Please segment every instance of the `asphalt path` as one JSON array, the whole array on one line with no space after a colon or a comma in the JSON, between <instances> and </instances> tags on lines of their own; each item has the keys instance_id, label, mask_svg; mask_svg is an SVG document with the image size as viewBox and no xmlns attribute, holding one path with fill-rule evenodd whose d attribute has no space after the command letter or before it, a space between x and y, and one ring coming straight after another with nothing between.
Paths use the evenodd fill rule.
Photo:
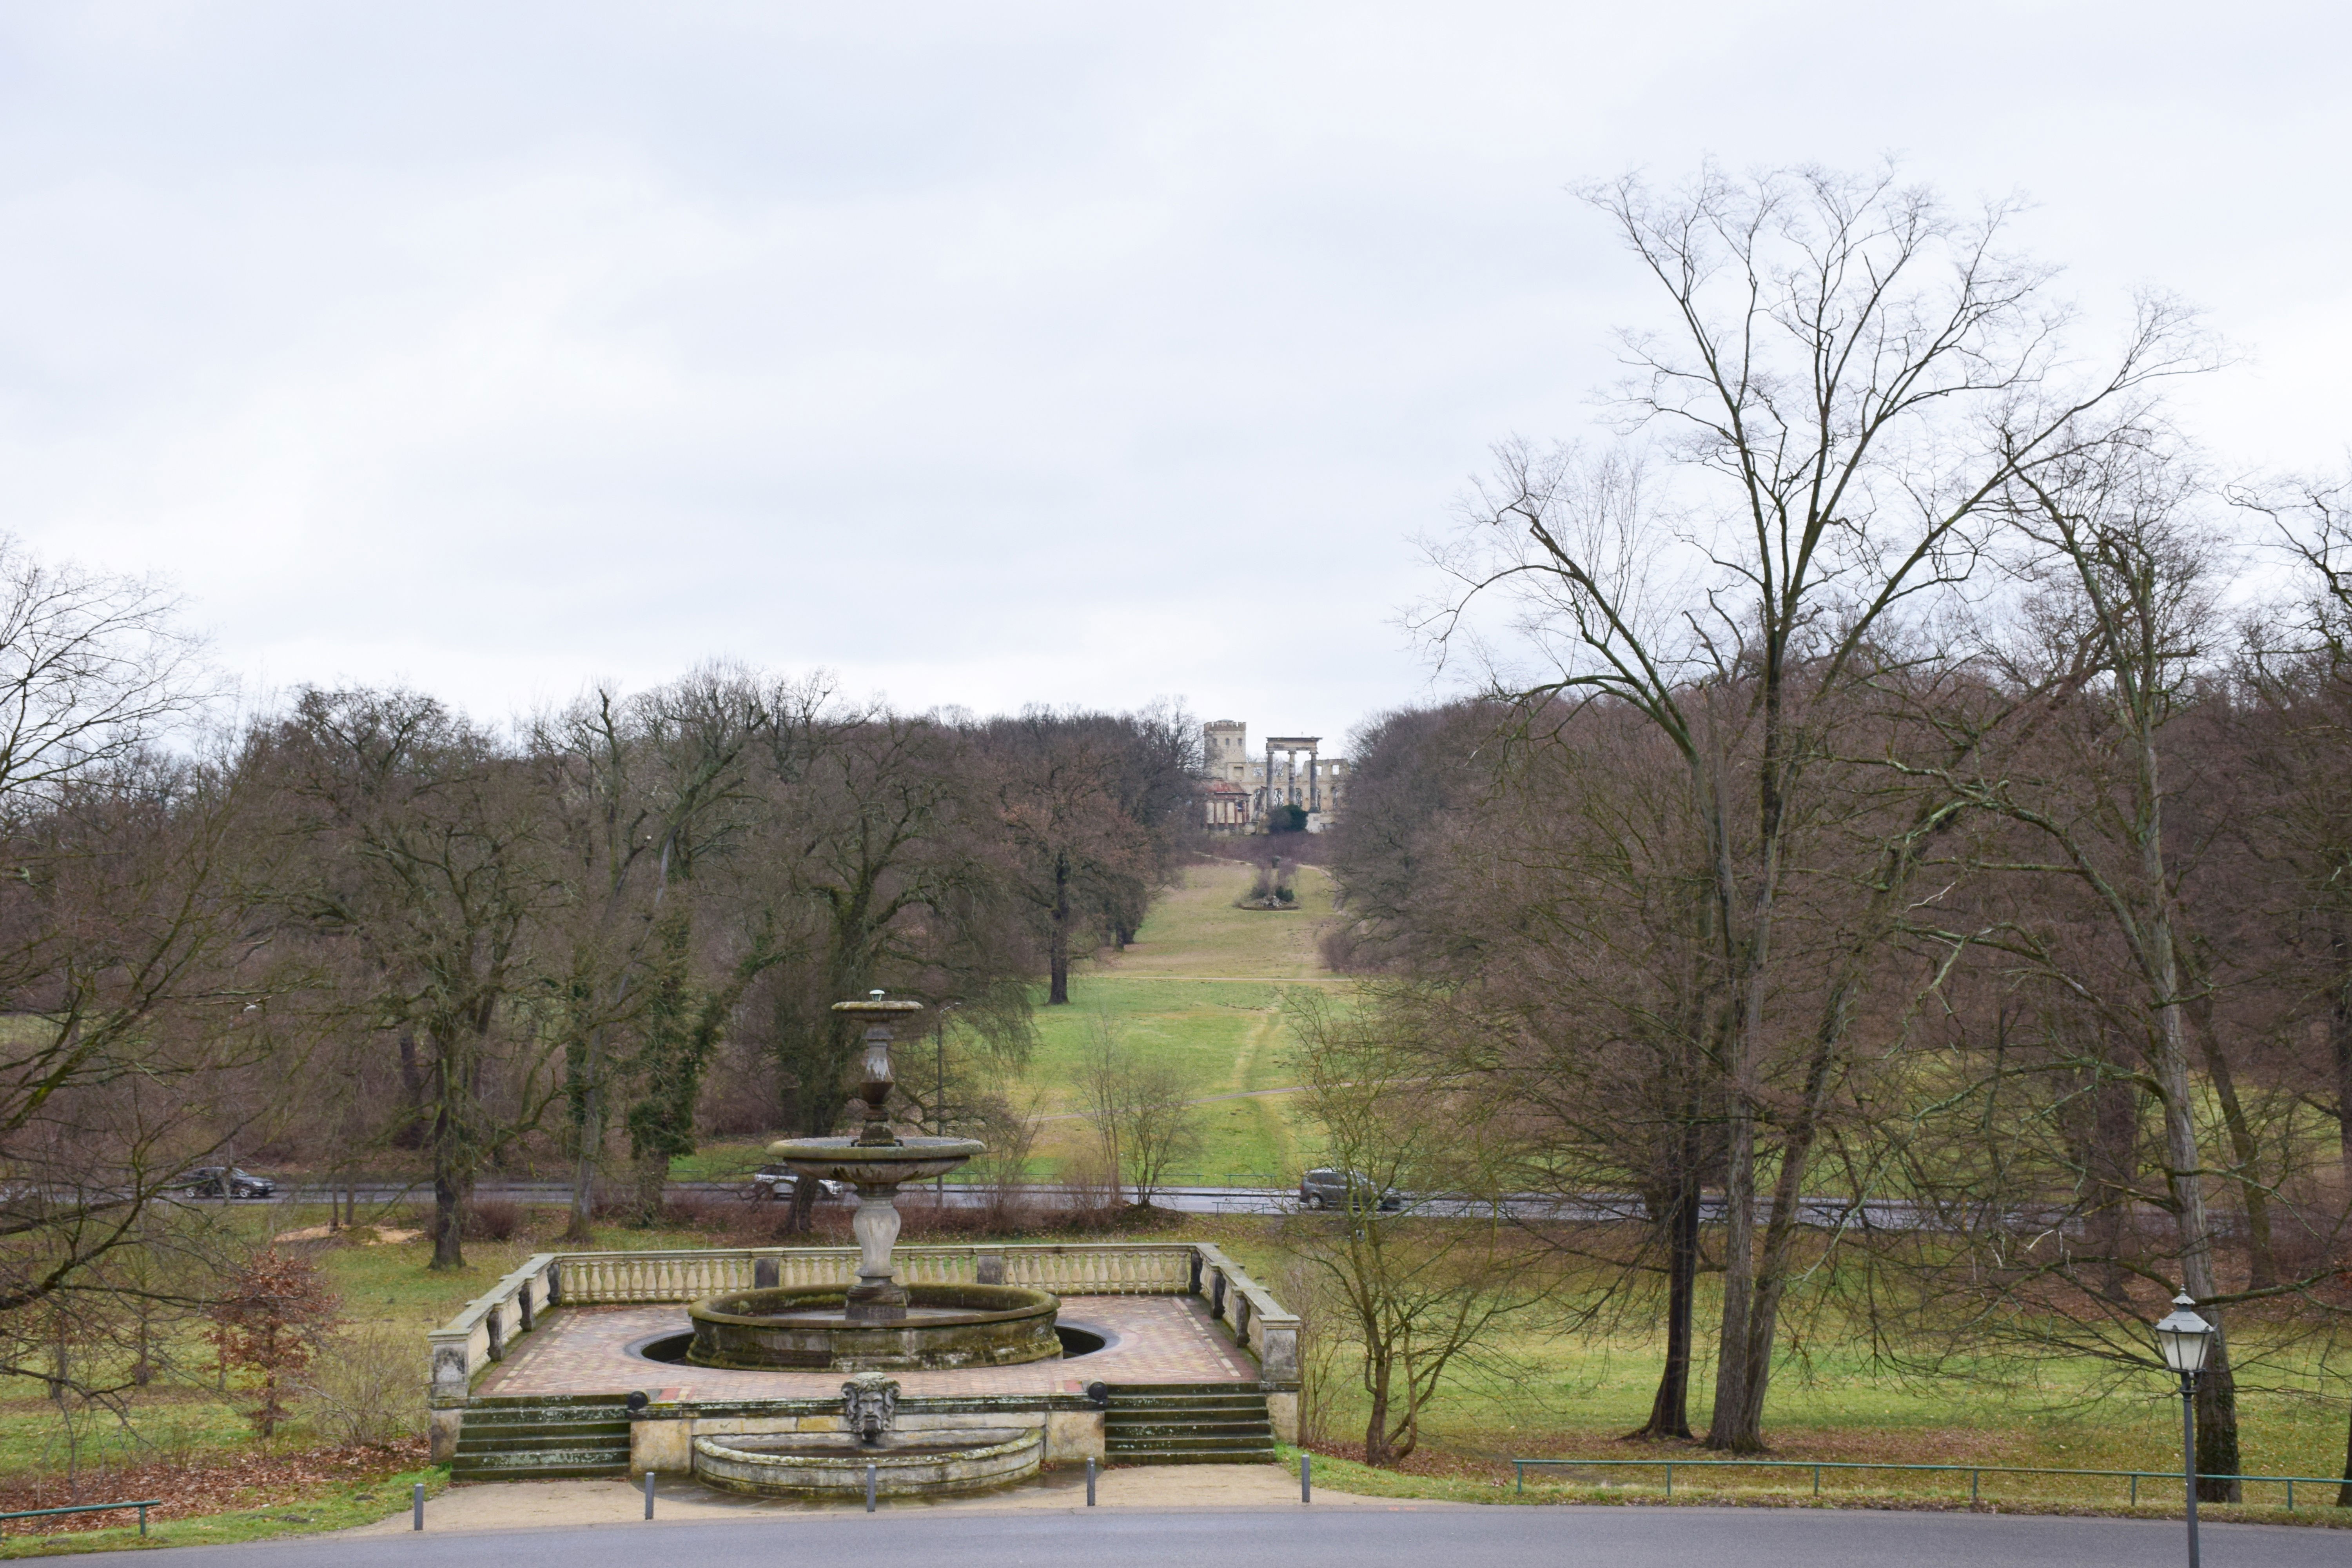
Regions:
<instances>
[{"instance_id":1,"label":"asphalt path","mask_svg":"<svg viewBox=\"0 0 2352 1568\"><path fill-rule=\"evenodd\" d=\"M1711 1568L1721 1563L1757 1568L2156 1568L2184 1560L2183 1525L2174 1522L1989 1514L1680 1508L1452 1507L1400 1504L1394 1509L1167 1511L1076 1509L1065 1513L824 1512L756 1522L618 1524L591 1528L360 1537L318 1536L237 1546L174 1548L174 1562L293 1568L514 1568L515 1563L558 1563L565 1568L641 1568L648 1560L702 1568L767 1568L821 1553L828 1560L953 1568L1421 1568L1439 1563L1559 1568ZM2352 1558L2352 1536L2335 1529L2230 1525L2206 1527L2201 1543L2206 1568L2339 1568Z\"/></svg>"}]
</instances>

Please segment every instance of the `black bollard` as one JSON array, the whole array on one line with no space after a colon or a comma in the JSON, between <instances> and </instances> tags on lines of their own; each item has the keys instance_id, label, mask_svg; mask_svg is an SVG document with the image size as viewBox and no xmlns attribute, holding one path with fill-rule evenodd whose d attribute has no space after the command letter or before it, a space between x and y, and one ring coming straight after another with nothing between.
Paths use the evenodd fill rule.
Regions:
<instances>
[{"instance_id":1,"label":"black bollard","mask_svg":"<svg viewBox=\"0 0 2352 1568\"><path fill-rule=\"evenodd\" d=\"M1311 1454L1302 1450L1300 1458L1301 1504L1311 1503Z\"/></svg>"},{"instance_id":2,"label":"black bollard","mask_svg":"<svg viewBox=\"0 0 2352 1568\"><path fill-rule=\"evenodd\" d=\"M645 1489L644 1509L644 1518L649 1521L655 1518L655 1501L656 1472L649 1468L645 1473L644 1481Z\"/></svg>"},{"instance_id":3,"label":"black bollard","mask_svg":"<svg viewBox=\"0 0 2352 1568\"><path fill-rule=\"evenodd\" d=\"M1089 1455L1087 1459L1086 1479L1087 1492L1087 1506L1096 1506L1096 1489L1097 1469L1095 1458Z\"/></svg>"},{"instance_id":4,"label":"black bollard","mask_svg":"<svg viewBox=\"0 0 2352 1568\"><path fill-rule=\"evenodd\" d=\"M420 1532L425 1527L425 1485L421 1482L413 1484L413 1529Z\"/></svg>"},{"instance_id":5,"label":"black bollard","mask_svg":"<svg viewBox=\"0 0 2352 1568\"><path fill-rule=\"evenodd\" d=\"M868 1513L876 1512L877 1475L877 1467L870 1465L866 1468L866 1509Z\"/></svg>"}]
</instances>

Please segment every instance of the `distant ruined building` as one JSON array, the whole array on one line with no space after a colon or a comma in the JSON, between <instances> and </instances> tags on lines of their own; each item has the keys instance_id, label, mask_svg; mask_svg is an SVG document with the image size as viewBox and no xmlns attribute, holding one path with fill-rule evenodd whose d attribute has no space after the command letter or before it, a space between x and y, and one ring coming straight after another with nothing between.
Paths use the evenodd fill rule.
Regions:
<instances>
[{"instance_id":1,"label":"distant ruined building","mask_svg":"<svg viewBox=\"0 0 2352 1568\"><path fill-rule=\"evenodd\" d=\"M1335 824L1343 806L1349 765L1343 758L1320 759L1320 736L1270 736L1265 741L1263 756L1252 752L1244 722L1217 720L1204 724L1205 778L1201 787L1204 826L1214 834L1258 834L1269 831L1269 812L1288 804L1305 811L1305 829L1320 833Z\"/></svg>"}]
</instances>

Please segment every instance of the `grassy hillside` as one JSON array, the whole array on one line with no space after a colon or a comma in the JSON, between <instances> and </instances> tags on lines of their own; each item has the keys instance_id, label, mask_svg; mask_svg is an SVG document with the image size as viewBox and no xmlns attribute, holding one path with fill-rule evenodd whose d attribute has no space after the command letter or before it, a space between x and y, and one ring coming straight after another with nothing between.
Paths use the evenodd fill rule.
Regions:
<instances>
[{"instance_id":1,"label":"grassy hillside","mask_svg":"<svg viewBox=\"0 0 2352 1568\"><path fill-rule=\"evenodd\" d=\"M1251 884L1252 868L1240 862L1214 861L1195 866L1160 900L1127 952L1083 966L1072 976L1070 1004L1047 1007L1040 987L1035 1016L1038 1043L1022 1087L1035 1093L1045 1119L1032 1171L1048 1180L1084 1158L1089 1131L1080 1111L1079 1072L1090 1043L1101 1030L1181 1065L1202 1101L1202 1152L1181 1175L1184 1180L1233 1184L1284 1184L1295 1180L1305 1161L1291 1113L1285 1000L1307 986L1344 1002L1350 984L1322 970L1317 957L1317 934L1331 910L1330 879L1317 868L1300 868L1297 909L1280 911L1244 910L1234 904ZM761 1162L764 1139L714 1144L673 1165L677 1179L725 1179L746 1174ZM902 1073L921 1073L918 1052L900 1063Z\"/></svg>"},{"instance_id":2,"label":"grassy hillside","mask_svg":"<svg viewBox=\"0 0 2352 1568\"><path fill-rule=\"evenodd\" d=\"M1299 874L1299 909L1289 911L1244 910L1233 907L1253 876L1245 864L1217 862L1196 867L1160 900L1128 951L1074 975L1068 1006L1038 1009L1039 1047L1029 1074L1053 1116L1040 1146L1041 1161L1058 1164L1078 1155L1087 1125L1076 1115L1078 1067L1095 1033L1108 1029L1131 1046L1179 1062L1192 1079L1201 1106L1204 1148L1187 1176L1212 1183L1278 1184L1295 1180L1302 1157L1292 1116L1285 998L1309 984L1344 995L1347 984L1322 971L1316 958L1316 932L1331 908L1328 878L1311 867Z\"/></svg>"}]
</instances>

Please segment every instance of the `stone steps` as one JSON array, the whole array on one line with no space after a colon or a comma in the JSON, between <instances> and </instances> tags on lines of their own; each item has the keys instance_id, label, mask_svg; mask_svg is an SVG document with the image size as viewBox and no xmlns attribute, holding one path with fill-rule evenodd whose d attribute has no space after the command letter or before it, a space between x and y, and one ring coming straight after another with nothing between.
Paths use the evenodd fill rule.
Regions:
<instances>
[{"instance_id":1,"label":"stone steps","mask_svg":"<svg viewBox=\"0 0 2352 1568\"><path fill-rule=\"evenodd\" d=\"M1271 1434L1268 1419L1235 1419L1236 1412L1204 1413L1199 1419L1172 1418L1156 1414L1149 1417L1106 1418L1106 1429L1141 1438L1216 1434L1247 1437Z\"/></svg>"},{"instance_id":2,"label":"stone steps","mask_svg":"<svg viewBox=\"0 0 2352 1568\"><path fill-rule=\"evenodd\" d=\"M604 1477L626 1473L629 1459L630 1428L625 1400L607 1396L544 1396L477 1399L466 1408L451 1468L452 1479L561 1479Z\"/></svg>"},{"instance_id":3,"label":"stone steps","mask_svg":"<svg viewBox=\"0 0 2352 1568\"><path fill-rule=\"evenodd\" d=\"M602 1479L627 1474L628 1455L577 1454L561 1449L526 1455L452 1458L449 1474L453 1480Z\"/></svg>"},{"instance_id":4,"label":"stone steps","mask_svg":"<svg viewBox=\"0 0 2352 1568\"><path fill-rule=\"evenodd\" d=\"M1276 1458L1270 1415L1264 1393L1226 1384L1109 1385L1105 1415L1106 1459L1112 1464L1263 1463Z\"/></svg>"},{"instance_id":5,"label":"stone steps","mask_svg":"<svg viewBox=\"0 0 2352 1568\"><path fill-rule=\"evenodd\" d=\"M1160 1430L1158 1434L1142 1437L1121 1431L1114 1443L1107 1433L1109 1452L1155 1451L1159 1452L1218 1451L1238 1448L1262 1448L1271 1453L1273 1436L1269 1427L1262 1427L1255 1431L1234 1431L1228 1428Z\"/></svg>"},{"instance_id":6,"label":"stone steps","mask_svg":"<svg viewBox=\"0 0 2352 1568\"><path fill-rule=\"evenodd\" d=\"M456 1449L464 1456L478 1453L534 1453L541 1448L578 1448L603 1453L607 1449L628 1453L628 1426L614 1432L576 1432L571 1427L550 1427L534 1432L521 1432L512 1427L493 1427L488 1432L458 1432Z\"/></svg>"}]
</instances>

